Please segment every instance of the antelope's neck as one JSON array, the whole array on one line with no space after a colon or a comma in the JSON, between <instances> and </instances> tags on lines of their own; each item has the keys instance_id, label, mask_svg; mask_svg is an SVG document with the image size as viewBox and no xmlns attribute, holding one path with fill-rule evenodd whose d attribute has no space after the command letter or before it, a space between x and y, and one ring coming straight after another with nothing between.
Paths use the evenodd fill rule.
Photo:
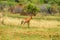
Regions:
<instances>
[{"instance_id":1,"label":"antelope's neck","mask_svg":"<svg viewBox=\"0 0 60 40\"><path fill-rule=\"evenodd\" d=\"M32 19L32 16L30 16L30 19Z\"/></svg>"},{"instance_id":2,"label":"antelope's neck","mask_svg":"<svg viewBox=\"0 0 60 40\"><path fill-rule=\"evenodd\" d=\"M27 20L31 20L32 18L32 16L29 17L24 19Z\"/></svg>"}]
</instances>

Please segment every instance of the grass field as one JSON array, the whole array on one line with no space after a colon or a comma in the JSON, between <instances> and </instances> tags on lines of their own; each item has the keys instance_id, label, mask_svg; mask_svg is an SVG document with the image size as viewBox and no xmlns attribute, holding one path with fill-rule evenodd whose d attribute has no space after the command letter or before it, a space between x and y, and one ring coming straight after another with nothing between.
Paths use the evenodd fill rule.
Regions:
<instances>
[{"instance_id":1,"label":"grass field","mask_svg":"<svg viewBox=\"0 0 60 40\"><path fill-rule=\"evenodd\" d=\"M0 40L60 40L60 28L56 27L58 28L42 28L30 27L32 28L18 26L10 26L4 25L0 25Z\"/></svg>"},{"instance_id":2,"label":"grass field","mask_svg":"<svg viewBox=\"0 0 60 40\"><path fill-rule=\"evenodd\" d=\"M31 21L32 23L30 24L30 28L27 27L27 25L23 25L23 26L19 25L17 27L16 25L3 25L3 24L0 24L0 40L60 40L60 16L39 16L38 18L37 16L33 16L33 18L32 21ZM14 21L14 24L16 21L15 18L21 19L27 17L27 16L20 16L19 14L14 14L14 15L13 14L7 14L5 16L7 15L8 18L11 17L11 20L13 20ZM5 23L7 22L7 24L9 23L9 21L6 21L7 19L5 19L6 22ZM10 21L11 24L13 23L12 21ZM12 22L12 23L11 22Z\"/></svg>"}]
</instances>

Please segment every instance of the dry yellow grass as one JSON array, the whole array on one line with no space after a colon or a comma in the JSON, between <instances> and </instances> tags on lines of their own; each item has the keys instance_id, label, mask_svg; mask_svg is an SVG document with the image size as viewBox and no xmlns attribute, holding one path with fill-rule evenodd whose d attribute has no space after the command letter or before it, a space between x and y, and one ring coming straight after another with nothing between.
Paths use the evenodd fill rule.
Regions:
<instances>
[{"instance_id":1,"label":"dry yellow grass","mask_svg":"<svg viewBox=\"0 0 60 40\"><path fill-rule=\"evenodd\" d=\"M60 25L60 21L52 20L31 20L30 23L30 27L41 27L46 28L50 28L53 27L51 28L56 27L59 25ZM6 17L2 18L0 22L2 22L2 20L4 20L4 24L7 25L12 25L21 26L20 24L22 19L14 18L9 17ZM23 25L23 26L27 26L27 24Z\"/></svg>"},{"instance_id":2,"label":"dry yellow grass","mask_svg":"<svg viewBox=\"0 0 60 40\"><path fill-rule=\"evenodd\" d=\"M50 20L52 21L44 20L36 21L38 20L32 20L31 22L31 26L40 27L46 28L45 27L47 28L56 27L59 25L60 25L60 22L58 21Z\"/></svg>"},{"instance_id":3,"label":"dry yellow grass","mask_svg":"<svg viewBox=\"0 0 60 40\"><path fill-rule=\"evenodd\" d=\"M60 30L58 28L60 25L60 21L52 20L33 20L35 19L31 20L30 25L31 28L27 28L27 24L23 25L24 26L20 25L22 19L16 18L7 17L3 17L3 19L2 17L0 23L4 20L4 24L6 24L1 26L0 24L1 27L0 28L0 39L2 40L53 40L53 37L54 38L58 40L60 40ZM10 25L17 25L15 26L8 26ZM26 25L26 29L25 27ZM55 29L53 29L54 27ZM58 25L59 25L59 26L58 27ZM22 27L22 28L21 29L21 27ZM37 28L34 28L35 27ZM55 27L56 27L57 28L55 28ZM51 29L50 30L50 28L51 28ZM57 31L56 32L56 30L57 30ZM51 39L51 38L52 38L52 39Z\"/></svg>"}]
</instances>

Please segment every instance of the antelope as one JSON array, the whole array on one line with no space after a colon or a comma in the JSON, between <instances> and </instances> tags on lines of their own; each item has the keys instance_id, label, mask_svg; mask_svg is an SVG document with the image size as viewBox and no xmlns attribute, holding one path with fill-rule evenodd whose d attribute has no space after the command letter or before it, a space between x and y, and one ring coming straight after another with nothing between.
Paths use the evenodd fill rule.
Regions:
<instances>
[{"instance_id":1,"label":"antelope","mask_svg":"<svg viewBox=\"0 0 60 40\"><path fill-rule=\"evenodd\" d=\"M21 25L27 23L28 24L28 28L29 28L30 22L32 18L32 16L27 17L29 18L25 18L21 21Z\"/></svg>"}]
</instances>

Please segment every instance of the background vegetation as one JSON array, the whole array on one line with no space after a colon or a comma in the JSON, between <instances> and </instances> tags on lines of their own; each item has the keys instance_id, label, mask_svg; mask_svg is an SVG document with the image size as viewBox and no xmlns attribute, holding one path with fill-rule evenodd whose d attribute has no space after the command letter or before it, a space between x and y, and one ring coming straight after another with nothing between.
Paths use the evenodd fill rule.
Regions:
<instances>
[{"instance_id":1,"label":"background vegetation","mask_svg":"<svg viewBox=\"0 0 60 40\"><path fill-rule=\"evenodd\" d=\"M60 0L0 0L0 6L6 7L5 8L8 7L9 10L9 7L11 7L11 6L17 6L17 4L23 4L24 8L27 9L24 11L27 13L30 11L31 12L33 10L35 12L36 15L36 12L42 12L43 13L44 12L44 13L55 14L55 13L60 13ZM39 10L37 11L37 7ZM36 7L34 8L34 7ZM30 5L30 6L29 6ZM27 6L28 6L28 7ZM33 6L33 7L32 6ZM24 9L23 9L24 10ZM28 9L29 9L29 10ZM27 11L28 10L28 11ZM36 12L35 12L36 11Z\"/></svg>"}]
</instances>

